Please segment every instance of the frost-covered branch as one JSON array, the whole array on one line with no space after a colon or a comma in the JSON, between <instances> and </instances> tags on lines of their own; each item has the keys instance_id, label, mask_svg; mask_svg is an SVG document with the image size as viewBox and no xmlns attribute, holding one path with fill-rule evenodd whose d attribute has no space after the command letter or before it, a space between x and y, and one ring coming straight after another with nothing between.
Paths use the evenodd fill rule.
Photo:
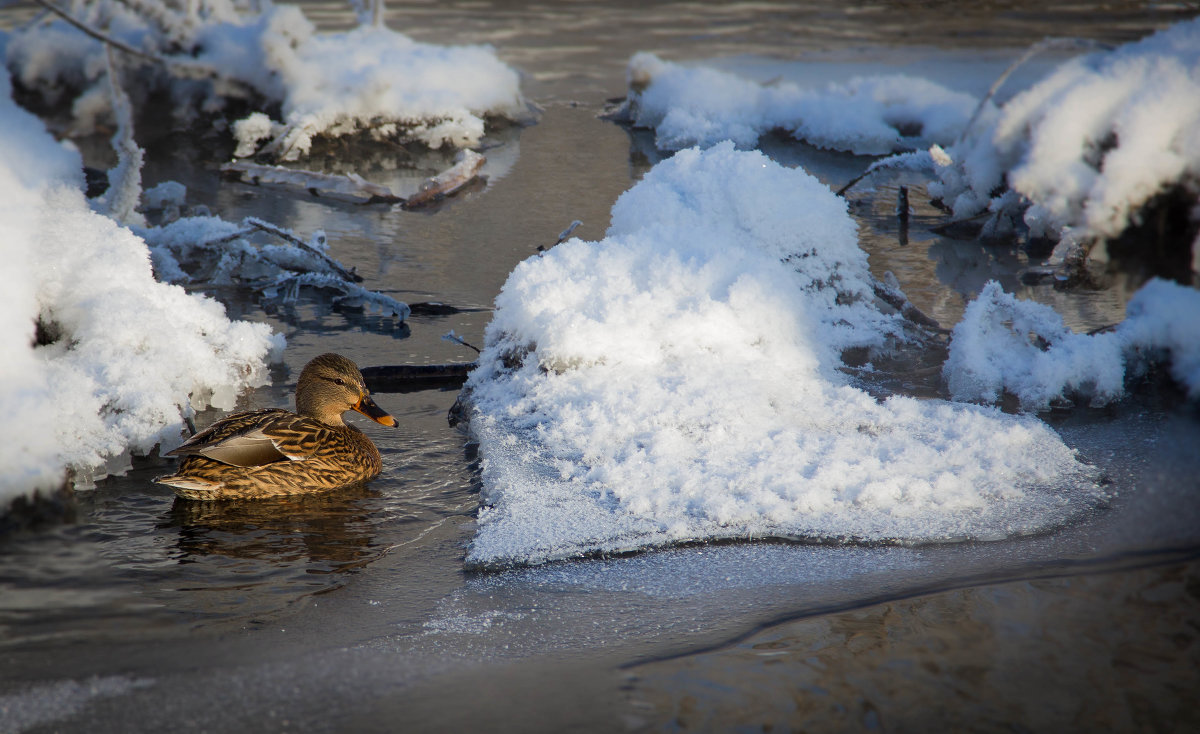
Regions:
<instances>
[{"instance_id":1,"label":"frost-covered branch","mask_svg":"<svg viewBox=\"0 0 1200 734\"><path fill-rule=\"evenodd\" d=\"M860 174L849 181L835 193L839 196L844 196L848 191L865 178L881 170L908 170L929 173L933 173L935 169L935 164L931 151L921 150L899 153L874 161ZM932 149L939 149L935 144Z\"/></svg>"},{"instance_id":2,"label":"frost-covered branch","mask_svg":"<svg viewBox=\"0 0 1200 734\"><path fill-rule=\"evenodd\" d=\"M411 312L407 305L395 299L380 293L368 290L358 285L328 274L309 272L311 273L285 273L259 287L267 298L280 298L284 303L298 300L300 288L304 286L337 291L341 294L332 300L339 305L376 311L383 314L397 317L402 321L406 320Z\"/></svg>"},{"instance_id":3,"label":"frost-covered branch","mask_svg":"<svg viewBox=\"0 0 1200 734\"><path fill-rule=\"evenodd\" d=\"M479 354L481 350L477 347L467 342L460 337L452 330L443 336L442 339L448 341L459 344L473 350Z\"/></svg>"},{"instance_id":4,"label":"frost-covered branch","mask_svg":"<svg viewBox=\"0 0 1200 734\"><path fill-rule=\"evenodd\" d=\"M1200 224L1200 211L1195 205L1200 189L1200 19L1192 19L1125 46L1065 62L1044 79L1009 100L993 114L979 115L957 143L934 152L937 178L928 190L959 222L983 215L982 235L991 238L1024 238L1058 243L1051 261L1072 271L1084 268L1096 247L1126 241L1180 254L1167 265L1171 277L1186 277ZM1049 40L1033 47L1025 57L1059 42Z\"/></svg>"},{"instance_id":5,"label":"frost-covered branch","mask_svg":"<svg viewBox=\"0 0 1200 734\"><path fill-rule=\"evenodd\" d=\"M386 295L365 289L359 284L364 278L327 255L325 234L318 230L308 241L283 228L250 216L238 226L215 217L194 216L181 218L159 227L149 228L140 232L149 245L155 269L161 280L222 285L240 283L251 288L267 301L295 302L304 288L336 292L334 302L342 306L367 308L406 320L412 312L408 305ZM283 240L287 244L255 246L249 239L257 234L268 234Z\"/></svg>"},{"instance_id":6,"label":"frost-covered branch","mask_svg":"<svg viewBox=\"0 0 1200 734\"><path fill-rule=\"evenodd\" d=\"M141 174L144 152L137 144L133 136L134 128L132 106L120 83L119 62L110 46L106 55L110 92L117 128L111 142L118 158L118 165L107 172L109 187L98 203L101 209L117 222L130 226L144 225L145 220L137 209L142 192Z\"/></svg>"},{"instance_id":7,"label":"frost-covered branch","mask_svg":"<svg viewBox=\"0 0 1200 734\"><path fill-rule=\"evenodd\" d=\"M234 161L222 165L221 171L253 185L272 184L305 191L314 195L366 204L399 204L405 209L412 210L429 206L455 194L474 181L485 179L479 174L486 161L486 157L471 150L464 150L456 154L454 165L422 182L417 193L407 199L394 193L389 187L367 181L356 173L332 174L279 166L271 166L241 161Z\"/></svg>"},{"instance_id":8,"label":"frost-covered branch","mask_svg":"<svg viewBox=\"0 0 1200 734\"><path fill-rule=\"evenodd\" d=\"M303 250L312 257L318 260L344 280L355 282L362 282L363 278L351 270L347 270L339 263L333 260L316 248L297 237L292 233L282 228L254 217L248 217L243 220L245 224L262 231L270 233ZM322 243L325 239L322 232L319 236Z\"/></svg>"},{"instance_id":9,"label":"frost-covered branch","mask_svg":"<svg viewBox=\"0 0 1200 734\"><path fill-rule=\"evenodd\" d=\"M988 90L975 109L959 136L959 141L968 136L977 121L988 107L988 104L1011 74L1040 53L1055 48L1087 48L1111 50L1111 46L1091 39L1071 38L1046 38L1028 48L1019 58L1014 61L993 81Z\"/></svg>"},{"instance_id":10,"label":"frost-covered branch","mask_svg":"<svg viewBox=\"0 0 1200 734\"><path fill-rule=\"evenodd\" d=\"M944 328L934 319L923 312L911 303L900 287L899 283L892 272L888 270L885 274L884 282L872 279L873 292L878 298L894 308L907 320L918 326L938 334L949 334L949 330Z\"/></svg>"},{"instance_id":11,"label":"frost-covered branch","mask_svg":"<svg viewBox=\"0 0 1200 734\"><path fill-rule=\"evenodd\" d=\"M116 48L125 53L157 63L166 63L162 57L135 48L123 42L89 26L47 0L33 0L37 3L72 26L91 37L110 47Z\"/></svg>"}]
</instances>

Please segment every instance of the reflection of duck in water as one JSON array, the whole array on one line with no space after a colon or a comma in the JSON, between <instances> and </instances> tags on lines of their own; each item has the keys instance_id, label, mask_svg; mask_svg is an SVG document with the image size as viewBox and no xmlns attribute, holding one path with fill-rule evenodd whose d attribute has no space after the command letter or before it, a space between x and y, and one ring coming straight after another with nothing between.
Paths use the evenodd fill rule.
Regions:
<instances>
[{"instance_id":1,"label":"reflection of duck in water","mask_svg":"<svg viewBox=\"0 0 1200 734\"><path fill-rule=\"evenodd\" d=\"M199 502L177 499L164 516L161 527L178 529L177 561L200 564L207 557L214 556L266 563L257 569L274 584L281 579L271 569L292 568L309 580L300 582L303 586L312 582L310 575L352 570L377 558L389 548L377 542L375 522L383 512L383 497L379 491L364 483L357 483L344 488L322 492L263 498L252 502ZM247 575L246 583L253 583L256 566L241 566L239 572Z\"/></svg>"},{"instance_id":2,"label":"reflection of duck in water","mask_svg":"<svg viewBox=\"0 0 1200 734\"><path fill-rule=\"evenodd\" d=\"M183 456L176 474L159 477L154 481L171 486L180 497L199 500L242 499L320 492L372 479L381 472L381 456L372 441L355 427L344 423L342 413L352 409L386 426L396 426L396 421L372 401L358 367L347 358L331 353L314 358L301 372L296 389L297 414L278 408L231 414L190 439L166 455Z\"/></svg>"}]
</instances>

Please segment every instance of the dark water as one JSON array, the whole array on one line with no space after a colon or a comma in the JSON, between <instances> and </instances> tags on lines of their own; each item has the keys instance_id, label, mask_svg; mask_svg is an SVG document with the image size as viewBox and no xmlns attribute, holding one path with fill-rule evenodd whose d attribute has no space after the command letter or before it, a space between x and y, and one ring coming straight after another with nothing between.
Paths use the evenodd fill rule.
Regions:
<instances>
[{"instance_id":1,"label":"dark water","mask_svg":"<svg viewBox=\"0 0 1200 734\"><path fill-rule=\"evenodd\" d=\"M1044 416L1112 481L1113 501L1082 523L1042 537L920 548L719 544L484 575L462 571L477 501L476 458L444 416L456 397L452 389L376 395L400 427L363 426L384 452L384 474L369 486L322 497L210 507L181 503L149 480L170 465L152 458L75 495L73 518L0 537L0 732L530 730L926 729L940 722L966 729L1093 727L1169 730L1195 722L1200 538L1200 417L1170 389L1143 391L1119 406ZM513 266L578 218L582 239L602 239L612 202L660 157L649 140L597 117L607 98L623 94L625 61L637 50L679 60L706 59L769 79L781 60L810 60L803 73L820 77L911 68L979 93L1031 39L1067 33L1120 43L1194 10L1146 3L1078 4L1055 10L1031 3L512 4L424 2L390 9L390 26L427 42L494 44L502 58L525 72L525 93L544 107L537 125L498 132L489 143L489 182L428 213L344 204L220 181L205 153L152 129L146 184L180 179L192 198L228 220L255 215L305 234L323 228L337 258L366 276L364 285L409 302L440 301L463 309L449 316L414 316L407 325L310 301L269 309L238 293L217 293L237 316L271 322L289 341L273 385L244 395L238 407L287 406L298 369L317 353L340 351L365 366L469 361L474 353L441 338L449 330L478 345L495 295ZM1124 286L1068 293L1018 283L1026 255L934 235L938 214L924 202L919 178L897 177L856 193L853 208L875 271L893 270L915 304L948 326L987 278L1055 306L1075 329L1119 321L1129 294ZM838 187L860 172L870 160L767 139L764 149ZM332 156L324 161L403 187L446 165L436 154L403 161ZM898 366L892 385L916 394L938 394L937 372L919 361ZM909 244L901 245L892 211L900 184L913 189ZM344 6L310 3L305 11L331 28L349 22ZM939 721L911 714L924 709L949 712Z\"/></svg>"}]
</instances>

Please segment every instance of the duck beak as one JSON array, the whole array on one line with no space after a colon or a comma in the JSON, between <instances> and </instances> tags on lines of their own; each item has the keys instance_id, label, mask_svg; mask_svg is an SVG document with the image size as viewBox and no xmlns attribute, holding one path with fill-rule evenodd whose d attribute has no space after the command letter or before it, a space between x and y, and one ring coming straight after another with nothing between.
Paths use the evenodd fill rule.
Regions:
<instances>
[{"instance_id":1,"label":"duck beak","mask_svg":"<svg viewBox=\"0 0 1200 734\"><path fill-rule=\"evenodd\" d=\"M358 402L352 408L352 409L385 426L394 427L398 424L395 419L382 409L367 395L363 395Z\"/></svg>"}]
</instances>

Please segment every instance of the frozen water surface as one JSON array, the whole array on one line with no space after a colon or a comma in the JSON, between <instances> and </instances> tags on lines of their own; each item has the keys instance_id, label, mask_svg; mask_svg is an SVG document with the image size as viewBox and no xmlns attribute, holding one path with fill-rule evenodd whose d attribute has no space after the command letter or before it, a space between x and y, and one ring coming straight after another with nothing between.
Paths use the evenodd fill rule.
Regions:
<instances>
[{"instance_id":1,"label":"frozen water surface","mask_svg":"<svg viewBox=\"0 0 1200 734\"><path fill-rule=\"evenodd\" d=\"M1106 499L1032 535L1001 540L905 545L698 542L664 550L478 573L463 571L480 501L480 457L445 420L454 390L376 395L402 423L392 432L365 427L384 453L384 475L365 489L309 500L209 508L173 504L171 494L148 481L169 465L152 458L76 497L71 518L7 533L0 543L0 731L366 731L480 729L493 731L670 729L676 720L625 704L626 666L661 660L656 671L786 619L851 620L855 610L887 610L921 634L931 623L896 601L964 591L945 644L979 637L971 591L1042 578L1118 580L1144 565L1195 562L1200 521L1195 478L1200 475L1200 423L1179 392L1142 390L1108 406L1042 413L1040 419L1101 476ZM929 79L977 96L1030 39L1064 32L1122 42L1160 25L1173 10L1053 11L1038 6L1017 15L903 8L864 16L826 7L815 15L781 6L662 6L415 3L392 9L391 24L424 43L493 43L501 60L526 73L522 93L546 107L538 125L504 133L489 158L503 162L487 184L429 214L361 207L218 181L198 154L168 137L156 141L176 156L147 155L146 185L177 179L215 213L232 222L253 214L305 234L324 229L336 259L357 266L366 286L408 302L441 301L469 309L448 316L414 315L402 329L374 316L311 302L269 311L228 292L230 316L269 323L289 339L283 365L271 372L272 384L244 394L238 407L286 405L298 369L312 356L333 349L365 365L467 361L475 355L439 338L449 330L481 345L493 301L515 266L577 218L581 241L604 241L615 201L663 157L649 137L596 118L606 98L624 93L626 63L639 50L682 63L710 59L723 70L769 69L781 59L812 58L787 76L844 80L854 75L934 68L956 71ZM1121 321L1130 293L1119 287L1099 292L1060 292L1018 282L1027 255L939 237L918 176L904 173L879 179L851 197L850 209L875 278L892 270L915 305L950 327L988 280L1056 309L1078 332ZM847 388L945 398L938 360L905 359L849 375ZM870 158L813 149L767 134L758 145L773 159L837 188L863 170ZM931 678L909 711L937 709L974 679L949 672ZM900 245L894 213L896 186L908 184L913 208L906 245ZM1119 647L1103 631L1053 640L1054 655L1082 645ZM1194 628L1171 627L1179 661L1194 660ZM942 658L926 650L892 662L926 671ZM1130 625L1176 618L1152 606L1128 613ZM347 27L348 13L314 5L329 26ZM1021 649L1024 666L1041 666L1051 652ZM708 694L668 674L682 695ZM768 682L791 699L794 677ZM1086 701L1095 691L1070 687L1061 696ZM987 689L993 699L1015 694L999 683ZM1035 81L1029 76L1010 79L1014 91Z\"/></svg>"}]
</instances>

